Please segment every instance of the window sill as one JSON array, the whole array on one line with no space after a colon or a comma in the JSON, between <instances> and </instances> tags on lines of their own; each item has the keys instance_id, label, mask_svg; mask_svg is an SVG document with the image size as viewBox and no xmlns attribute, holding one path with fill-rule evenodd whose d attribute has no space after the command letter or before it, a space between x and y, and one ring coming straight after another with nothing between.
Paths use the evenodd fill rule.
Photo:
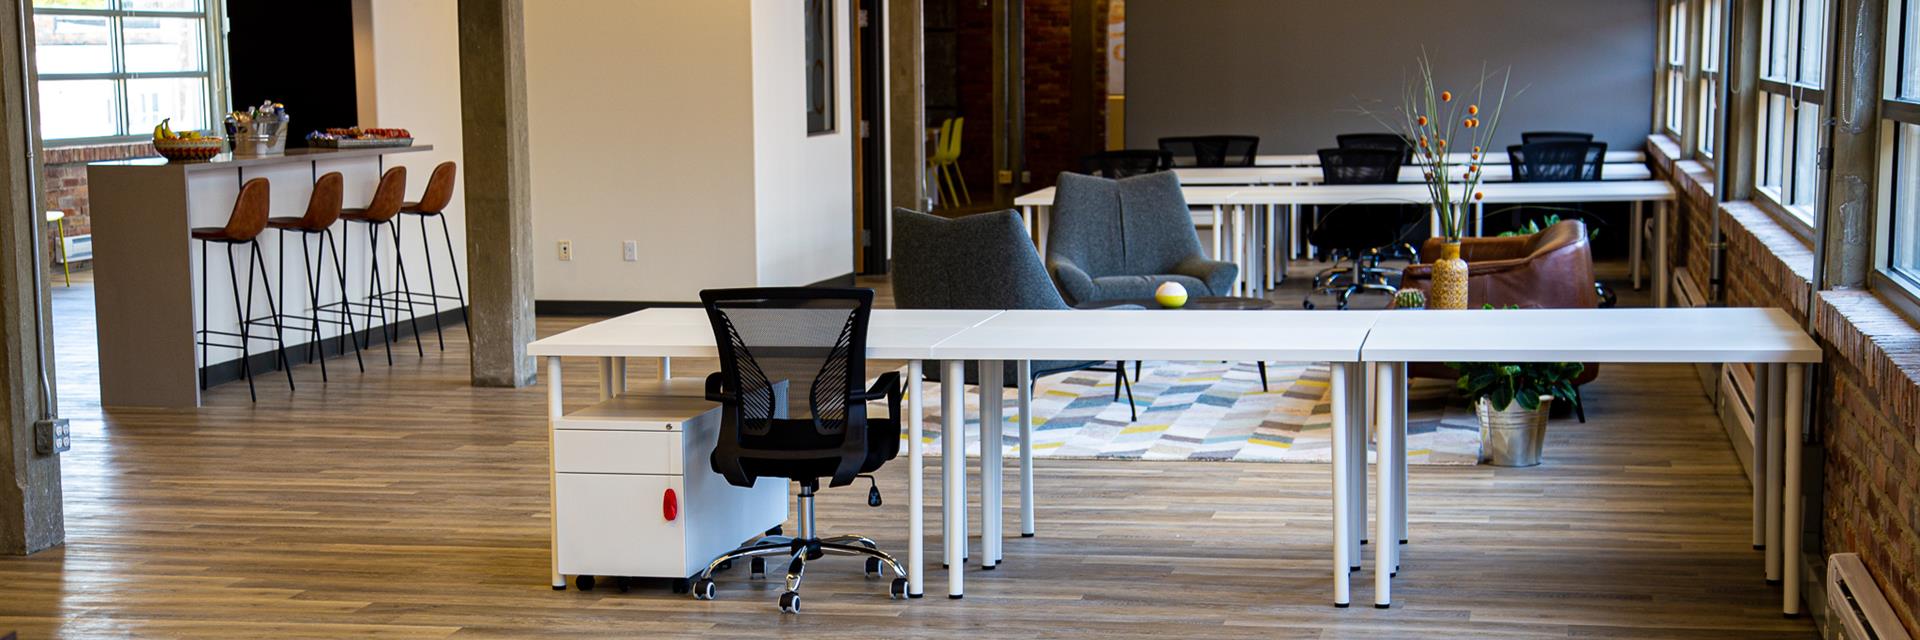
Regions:
<instances>
[{"instance_id":1,"label":"window sill","mask_svg":"<svg viewBox=\"0 0 1920 640\"><path fill-rule=\"evenodd\" d=\"M1787 206L1780 203L1764 190L1756 188L1753 201L1759 209L1767 214L1782 228L1797 236L1802 244L1811 246L1814 240L1814 232L1811 222L1791 211Z\"/></svg>"},{"instance_id":2,"label":"window sill","mask_svg":"<svg viewBox=\"0 0 1920 640\"><path fill-rule=\"evenodd\" d=\"M141 141L69 145L48 147L42 150L43 163L47 165L80 164L95 162L151 157L158 155L149 141Z\"/></svg>"}]
</instances>

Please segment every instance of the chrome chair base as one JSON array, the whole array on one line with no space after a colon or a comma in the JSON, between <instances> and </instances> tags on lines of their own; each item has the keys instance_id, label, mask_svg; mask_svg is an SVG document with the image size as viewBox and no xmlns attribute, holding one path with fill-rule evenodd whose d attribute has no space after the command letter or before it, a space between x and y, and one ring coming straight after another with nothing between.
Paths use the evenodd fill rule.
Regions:
<instances>
[{"instance_id":1,"label":"chrome chair base","mask_svg":"<svg viewBox=\"0 0 1920 640\"><path fill-rule=\"evenodd\" d=\"M711 576L716 571L739 560L751 560L750 578L763 578L765 559L771 557L787 557L785 589L779 598L779 605L783 613L800 613L799 589L807 563L828 555L865 557L865 572L868 577L883 577L890 570L894 578L889 585L889 595L894 599L906 599L908 585L904 568L893 556L879 549L876 542L862 535L850 534L819 538L814 536L814 515L813 493L810 487L803 486L800 496L799 536L764 535L717 557L691 579L690 590L696 599L711 600L715 598L716 585Z\"/></svg>"}]
</instances>

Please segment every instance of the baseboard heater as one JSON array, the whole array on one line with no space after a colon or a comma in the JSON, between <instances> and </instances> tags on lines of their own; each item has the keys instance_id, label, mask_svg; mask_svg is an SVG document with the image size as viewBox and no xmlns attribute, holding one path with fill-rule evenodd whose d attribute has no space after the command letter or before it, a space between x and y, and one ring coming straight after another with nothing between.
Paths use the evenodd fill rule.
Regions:
<instances>
[{"instance_id":1,"label":"baseboard heater","mask_svg":"<svg viewBox=\"0 0 1920 640\"><path fill-rule=\"evenodd\" d=\"M77 263L91 260L93 254L91 234L84 235L68 236L63 239L64 252L55 258L65 264Z\"/></svg>"},{"instance_id":2,"label":"baseboard heater","mask_svg":"<svg viewBox=\"0 0 1920 640\"><path fill-rule=\"evenodd\" d=\"M1831 640L1912 640L1890 606L1883 593L1858 555L1853 553L1837 553L1829 558L1826 581L1828 604L1825 637Z\"/></svg>"}]
</instances>

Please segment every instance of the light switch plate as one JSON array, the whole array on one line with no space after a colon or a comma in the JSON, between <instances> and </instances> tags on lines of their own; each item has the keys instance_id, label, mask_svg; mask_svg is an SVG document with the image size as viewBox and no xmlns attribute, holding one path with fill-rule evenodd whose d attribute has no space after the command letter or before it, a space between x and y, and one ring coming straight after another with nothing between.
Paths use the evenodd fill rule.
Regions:
<instances>
[{"instance_id":1,"label":"light switch plate","mask_svg":"<svg viewBox=\"0 0 1920 640\"><path fill-rule=\"evenodd\" d=\"M638 252L637 241L631 240L625 240L622 245L623 251L623 259L628 262L637 262L638 258Z\"/></svg>"},{"instance_id":2,"label":"light switch plate","mask_svg":"<svg viewBox=\"0 0 1920 640\"><path fill-rule=\"evenodd\" d=\"M558 257L560 261L571 261L571 242L569 241L563 240L558 242Z\"/></svg>"}]
</instances>

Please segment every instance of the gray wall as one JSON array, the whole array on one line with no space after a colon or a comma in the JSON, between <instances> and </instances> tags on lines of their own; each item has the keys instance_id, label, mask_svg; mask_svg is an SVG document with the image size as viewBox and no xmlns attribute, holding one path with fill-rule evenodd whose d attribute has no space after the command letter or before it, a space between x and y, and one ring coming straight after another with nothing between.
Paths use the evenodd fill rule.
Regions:
<instances>
[{"instance_id":1,"label":"gray wall","mask_svg":"<svg viewBox=\"0 0 1920 640\"><path fill-rule=\"evenodd\" d=\"M1160 136L1235 133L1259 134L1262 153L1306 153L1333 146L1338 133L1386 130L1357 107L1386 112L1390 123L1423 45L1434 59L1439 83L1457 93L1471 87L1483 64L1494 70L1512 66L1514 88L1526 90L1508 103L1496 143L1513 144L1524 129L1593 131L1613 149L1640 149L1651 128L1657 25L1654 0L1128 0L1126 137L1129 148L1152 148Z\"/></svg>"}]
</instances>

